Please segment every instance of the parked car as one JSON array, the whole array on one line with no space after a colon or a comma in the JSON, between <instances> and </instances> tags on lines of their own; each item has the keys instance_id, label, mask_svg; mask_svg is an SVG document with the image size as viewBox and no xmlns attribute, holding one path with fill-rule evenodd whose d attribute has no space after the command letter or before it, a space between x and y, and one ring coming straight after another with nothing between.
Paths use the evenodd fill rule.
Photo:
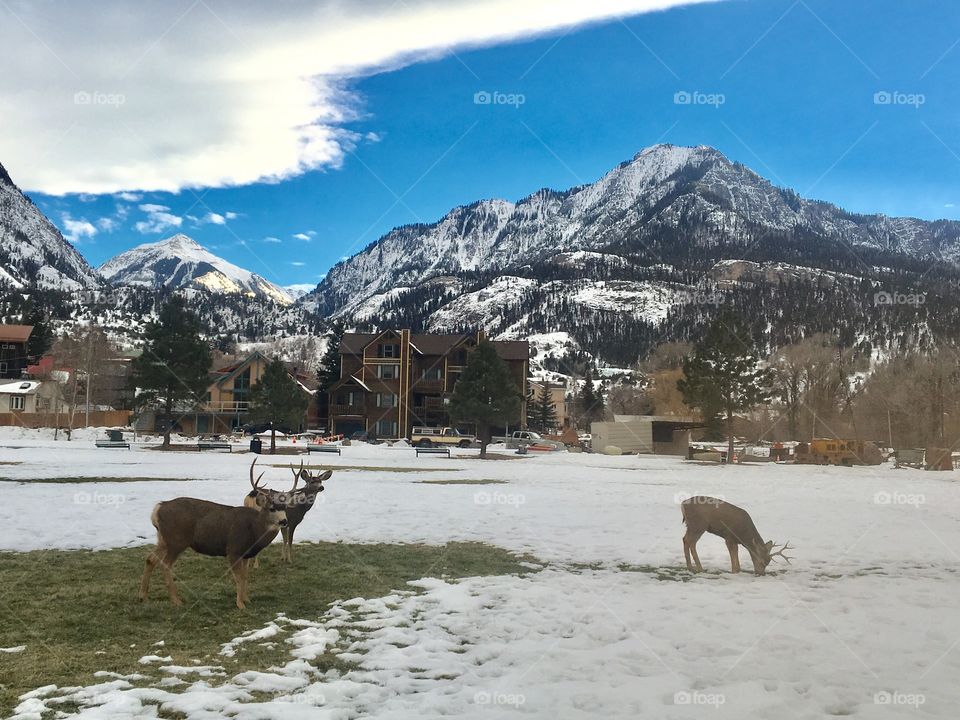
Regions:
<instances>
[{"instance_id":1,"label":"parked car","mask_svg":"<svg viewBox=\"0 0 960 720\"><path fill-rule=\"evenodd\" d=\"M476 440L475 436L461 433L454 428L448 427L437 428L429 427L414 427L410 438L411 444L420 447L447 446L470 447Z\"/></svg>"},{"instance_id":2,"label":"parked car","mask_svg":"<svg viewBox=\"0 0 960 720\"><path fill-rule=\"evenodd\" d=\"M506 445L508 449L518 449L522 447L535 446L554 449L563 449L565 446L562 442L548 439L533 431L523 430L515 431L506 438Z\"/></svg>"},{"instance_id":3,"label":"parked car","mask_svg":"<svg viewBox=\"0 0 960 720\"><path fill-rule=\"evenodd\" d=\"M360 441L378 445L381 442L373 431L355 431L350 437L350 441Z\"/></svg>"}]
</instances>

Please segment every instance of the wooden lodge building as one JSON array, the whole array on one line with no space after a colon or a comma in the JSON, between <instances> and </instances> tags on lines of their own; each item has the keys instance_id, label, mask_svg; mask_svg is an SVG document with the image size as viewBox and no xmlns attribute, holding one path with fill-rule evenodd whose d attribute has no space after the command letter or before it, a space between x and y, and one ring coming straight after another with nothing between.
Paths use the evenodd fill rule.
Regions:
<instances>
[{"instance_id":1,"label":"wooden lodge building","mask_svg":"<svg viewBox=\"0 0 960 720\"><path fill-rule=\"evenodd\" d=\"M441 427L451 425L447 407L452 391L467 362L469 354L476 346L483 334L416 334L408 330L388 330L378 333L345 333L339 349L341 363L340 380L330 388L329 432L349 436L358 431L370 433L380 438L408 438L415 426ZM492 341L497 353L508 365L523 399L520 427L525 427L529 347L528 341Z\"/></svg>"}]
</instances>

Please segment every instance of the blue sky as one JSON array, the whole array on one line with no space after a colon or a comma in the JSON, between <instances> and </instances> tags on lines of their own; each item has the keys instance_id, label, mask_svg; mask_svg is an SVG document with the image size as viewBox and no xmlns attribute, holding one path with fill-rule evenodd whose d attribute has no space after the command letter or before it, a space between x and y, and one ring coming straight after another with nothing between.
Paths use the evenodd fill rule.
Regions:
<instances>
[{"instance_id":1,"label":"blue sky","mask_svg":"<svg viewBox=\"0 0 960 720\"><path fill-rule=\"evenodd\" d=\"M341 162L276 182L164 192L140 192L127 196L29 193L63 230L77 235L77 247L96 266L121 250L180 231L189 234L211 250L280 284L317 282L334 262L359 250L398 224L435 221L452 207L486 197L519 198L541 187L564 188L591 181L644 147L657 142L712 145L780 185L790 186L805 196L830 200L854 211L960 220L960 9L954 0L738 0L684 7L593 24L543 36L467 50L337 83L348 118L336 126L352 133ZM501 93L502 103L476 104L476 93ZM163 214L181 219L179 228L163 227ZM688 93L693 103L676 103L676 93ZM19 168L7 165L16 182Z\"/></svg>"}]
</instances>

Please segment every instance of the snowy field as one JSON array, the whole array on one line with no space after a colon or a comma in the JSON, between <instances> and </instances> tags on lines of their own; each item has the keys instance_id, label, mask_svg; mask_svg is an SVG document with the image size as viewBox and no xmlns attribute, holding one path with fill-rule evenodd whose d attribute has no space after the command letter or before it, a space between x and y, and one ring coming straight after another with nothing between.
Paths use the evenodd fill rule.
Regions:
<instances>
[{"instance_id":1,"label":"snowy field","mask_svg":"<svg viewBox=\"0 0 960 720\"><path fill-rule=\"evenodd\" d=\"M88 688L40 689L17 708L22 717L37 717L48 698L70 696L89 718L156 717L158 705L191 718L490 718L821 718L826 716L956 718L960 699L960 508L957 474L883 468L845 469L762 464L733 468L687 463L676 458L554 454L481 462L471 450L448 458L416 458L412 449L359 445L343 449L342 457L313 455L309 462L338 468L317 506L298 530L297 541L416 542L481 541L535 556L546 565L530 575L481 577L452 582L428 577L385 598L348 598L307 618L281 618L224 648L225 655L246 643L281 639L290 647L288 664L228 675L218 667L165 667L166 681L143 688L132 678L93 677ZM0 482L0 550L107 548L153 543L149 517L154 502L185 495L238 504L246 492L250 454L96 450L88 439L54 442L35 433L4 429L0 439L0 464L0 476L24 483ZM773 565L767 577L731 573L722 540L705 535L698 548L706 573L692 578L683 568L679 500L699 493L720 496L749 510L764 538L796 545L792 565ZM317 673L310 661L331 648L361 667L345 675ZM29 483L31 477L172 478L168 480L67 484ZM266 467L265 479L274 487L288 487L290 470ZM281 465L292 458L261 456L257 466ZM435 481L494 481L498 484L440 484Z\"/></svg>"}]
</instances>

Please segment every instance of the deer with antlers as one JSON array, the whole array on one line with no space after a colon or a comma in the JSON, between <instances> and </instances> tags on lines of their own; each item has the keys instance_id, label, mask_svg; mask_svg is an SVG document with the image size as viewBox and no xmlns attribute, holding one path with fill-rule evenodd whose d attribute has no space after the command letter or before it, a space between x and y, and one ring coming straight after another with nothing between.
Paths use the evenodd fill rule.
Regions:
<instances>
[{"instance_id":1,"label":"deer with antlers","mask_svg":"<svg viewBox=\"0 0 960 720\"><path fill-rule=\"evenodd\" d=\"M251 483L254 489L244 498L244 504L249 507L256 505L259 497L265 494L270 496L275 501L285 505L287 524L280 528L282 539L281 560L293 564L292 546L295 530L315 503L317 495L324 490L323 483L333 475L331 469L313 476L301 460L299 469L290 468L294 478L293 487L287 492L273 491L253 483L253 473L251 465ZM299 490L298 486L301 480L305 483ZM258 558L254 564L255 568L259 567Z\"/></svg>"},{"instance_id":2,"label":"deer with antlers","mask_svg":"<svg viewBox=\"0 0 960 720\"><path fill-rule=\"evenodd\" d=\"M781 557L789 564L790 558L783 553L790 548L788 542L774 552L774 541L763 541L748 513L740 507L716 498L705 496L695 496L681 502L682 518L687 527L683 540L684 553L688 570L701 573L702 567L695 546L705 531L721 537L725 540L730 555L732 572L737 573L741 570L739 559L739 545L745 547L750 554L756 576L764 575L769 564L775 557ZM692 556L696 570L691 562Z\"/></svg>"},{"instance_id":3,"label":"deer with antlers","mask_svg":"<svg viewBox=\"0 0 960 720\"><path fill-rule=\"evenodd\" d=\"M194 498L182 497L157 503L150 518L157 531L157 544L146 560L139 593L140 601L148 599L150 578L157 565L161 566L171 601L178 606L183 605L177 593L172 568L177 559L188 548L204 555L226 557L236 585L236 606L242 610L249 598L248 583L248 568L250 559L254 559L276 536L280 529L287 526L286 507L282 500L267 493L257 495L254 503L239 507L224 505ZM251 483L257 488L259 481L253 482L253 466L251 466Z\"/></svg>"}]
</instances>

